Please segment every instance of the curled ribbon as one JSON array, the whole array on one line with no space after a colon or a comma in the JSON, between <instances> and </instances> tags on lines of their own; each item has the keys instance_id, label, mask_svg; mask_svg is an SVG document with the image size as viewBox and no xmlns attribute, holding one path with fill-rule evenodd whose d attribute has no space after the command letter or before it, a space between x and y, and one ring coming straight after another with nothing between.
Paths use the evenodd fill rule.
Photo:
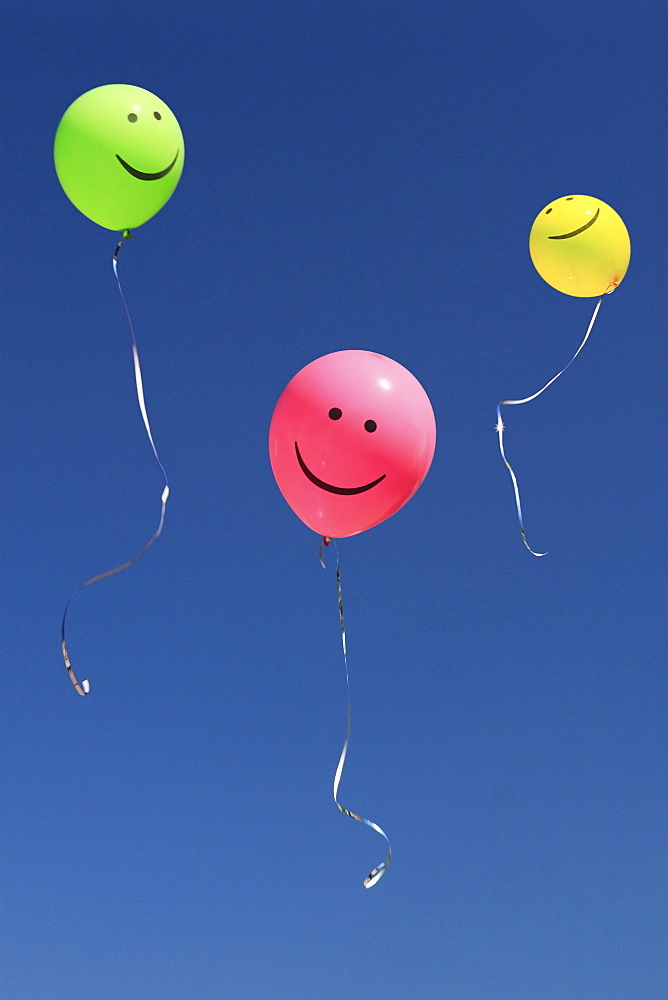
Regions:
<instances>
[{"instance_id":1,"label":"curled ribbon","mask_svg":"<svg viewBox=\"0 0 668 1000\"><path fill-rule=\"evenodd\" d=\"M343 654L345 670L347 694L347 723L344 743L334 777L333 788L333 797L336 805L342 813L367 826L382 836L387 843L388 849L386 859L374 868L366 877L363 883L365 888L372 888L384 874L390 863L392 855L392 850L390 842L386 834L381 827L372 821L361 816L343 806L338 799L338 792L349 745L351 725L351 699L349 673L348 666L340 567L338 549L334 541L337 562L336 571L337 594ZM332 539L325 537L319 551L320 564L325 568L323 557L323 546L329 546Z\"/></svg>"}]
</instances>

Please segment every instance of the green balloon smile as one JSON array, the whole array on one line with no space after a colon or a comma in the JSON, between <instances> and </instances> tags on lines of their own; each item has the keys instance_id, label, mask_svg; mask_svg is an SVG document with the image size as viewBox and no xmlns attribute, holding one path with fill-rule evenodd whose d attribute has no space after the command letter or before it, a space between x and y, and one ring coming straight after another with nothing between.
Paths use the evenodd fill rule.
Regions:
<instances>
[{"instance_id":1,"label":"green balloon smile","mask_svg":"<svg viewBox=\"0 0 668 1000\"><path fill-rule=\"evenodd\" d=\"M135 168L128 163L117 153L116 157L120 163L130 174L138 179L146 181L158 180L166 176L172 169L176 163L178 156L178 151L172 162L168 167L163 170L156 173L145 173Z\"/></svg>"}]
</instances>

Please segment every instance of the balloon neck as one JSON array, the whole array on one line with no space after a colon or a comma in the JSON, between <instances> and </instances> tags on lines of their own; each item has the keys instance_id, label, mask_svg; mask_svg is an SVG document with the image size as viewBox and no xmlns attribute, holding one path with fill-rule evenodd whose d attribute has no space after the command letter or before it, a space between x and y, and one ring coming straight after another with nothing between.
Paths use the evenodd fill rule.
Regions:
<instances>
[{"instance_id":1,"label":"balloon neck","mask_svg":"<svg viewBox=\"0 0 668 1000\"><path fill-rule=\"evenodd\" d=\"M124 241L129 240L133 238L131 234L129 228L123 231L122 236L117 245L113 256L114 262L117 261L119 252L122 245Z\"/></svg>"}]
</instances>

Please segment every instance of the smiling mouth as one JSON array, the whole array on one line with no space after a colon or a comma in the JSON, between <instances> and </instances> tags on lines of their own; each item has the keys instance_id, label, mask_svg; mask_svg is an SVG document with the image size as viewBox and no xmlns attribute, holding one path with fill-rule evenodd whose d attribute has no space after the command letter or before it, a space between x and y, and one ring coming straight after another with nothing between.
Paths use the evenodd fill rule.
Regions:
<instances>
[{"instance_id":1,"label":"smiling mouth","mask_svg":"<svg viewBox=\"0 0 668 1000\"><path fill-rule=\"evenodd\" d=\"M120 163L131 175L140 180L149 181L161 179L167 175L175 165L178 158L178 149L175 157L168 167L161 171L154 173L146 173L135 168L125 161L120 155L116 154L116 158Z\"/></svg>"},{"instance_id":2,"label":"smiling mouth","mask_svg":"<svg viewBox=\"0 0 668 1000\"><path fill-rule=\"evenodd\" d=\"M580 234L592 226L599 216L600 208L598 208L593 218L579 228L566 234L547 237L553 240L570 238Z\"/></svg>"},{"instance_id":3,"label":"smiling mouth","mask_svg":"<svg viewBox=\"0 0 668 1000\"><path fill-rule=\"evenodd\" d=\"M295 440L295 449L298 462L303 472L312 483L323 490L339 495L356 495L368 491L377 485L386 478L386 474L384 474L374 481L362 486L347 488L335 486L327 483L315 476L304 462L298 447L298 443Z\"/></svg>"}]
</instances>

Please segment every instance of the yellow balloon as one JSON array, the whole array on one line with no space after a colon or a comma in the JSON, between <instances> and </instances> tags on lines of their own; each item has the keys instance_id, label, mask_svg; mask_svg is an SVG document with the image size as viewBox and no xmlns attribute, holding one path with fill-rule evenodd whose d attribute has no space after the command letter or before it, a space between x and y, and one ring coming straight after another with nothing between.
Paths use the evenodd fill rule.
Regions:
<instances>
[{"instance_id":1,"label":"yellow balloon","mask_svg":"<svg viewBox=\"0 0 668 1000\"><path fill-rule=\"evenodd\" d=\"M630 238L623 220L609 205L599 199L585 195L571 195L552 201L535 219L529 236L529 248L533 263L541 277L554 288L566 294L581 297L600 296L614 289L623 279L630 261Z\"/></svg>"}]
</instances>

